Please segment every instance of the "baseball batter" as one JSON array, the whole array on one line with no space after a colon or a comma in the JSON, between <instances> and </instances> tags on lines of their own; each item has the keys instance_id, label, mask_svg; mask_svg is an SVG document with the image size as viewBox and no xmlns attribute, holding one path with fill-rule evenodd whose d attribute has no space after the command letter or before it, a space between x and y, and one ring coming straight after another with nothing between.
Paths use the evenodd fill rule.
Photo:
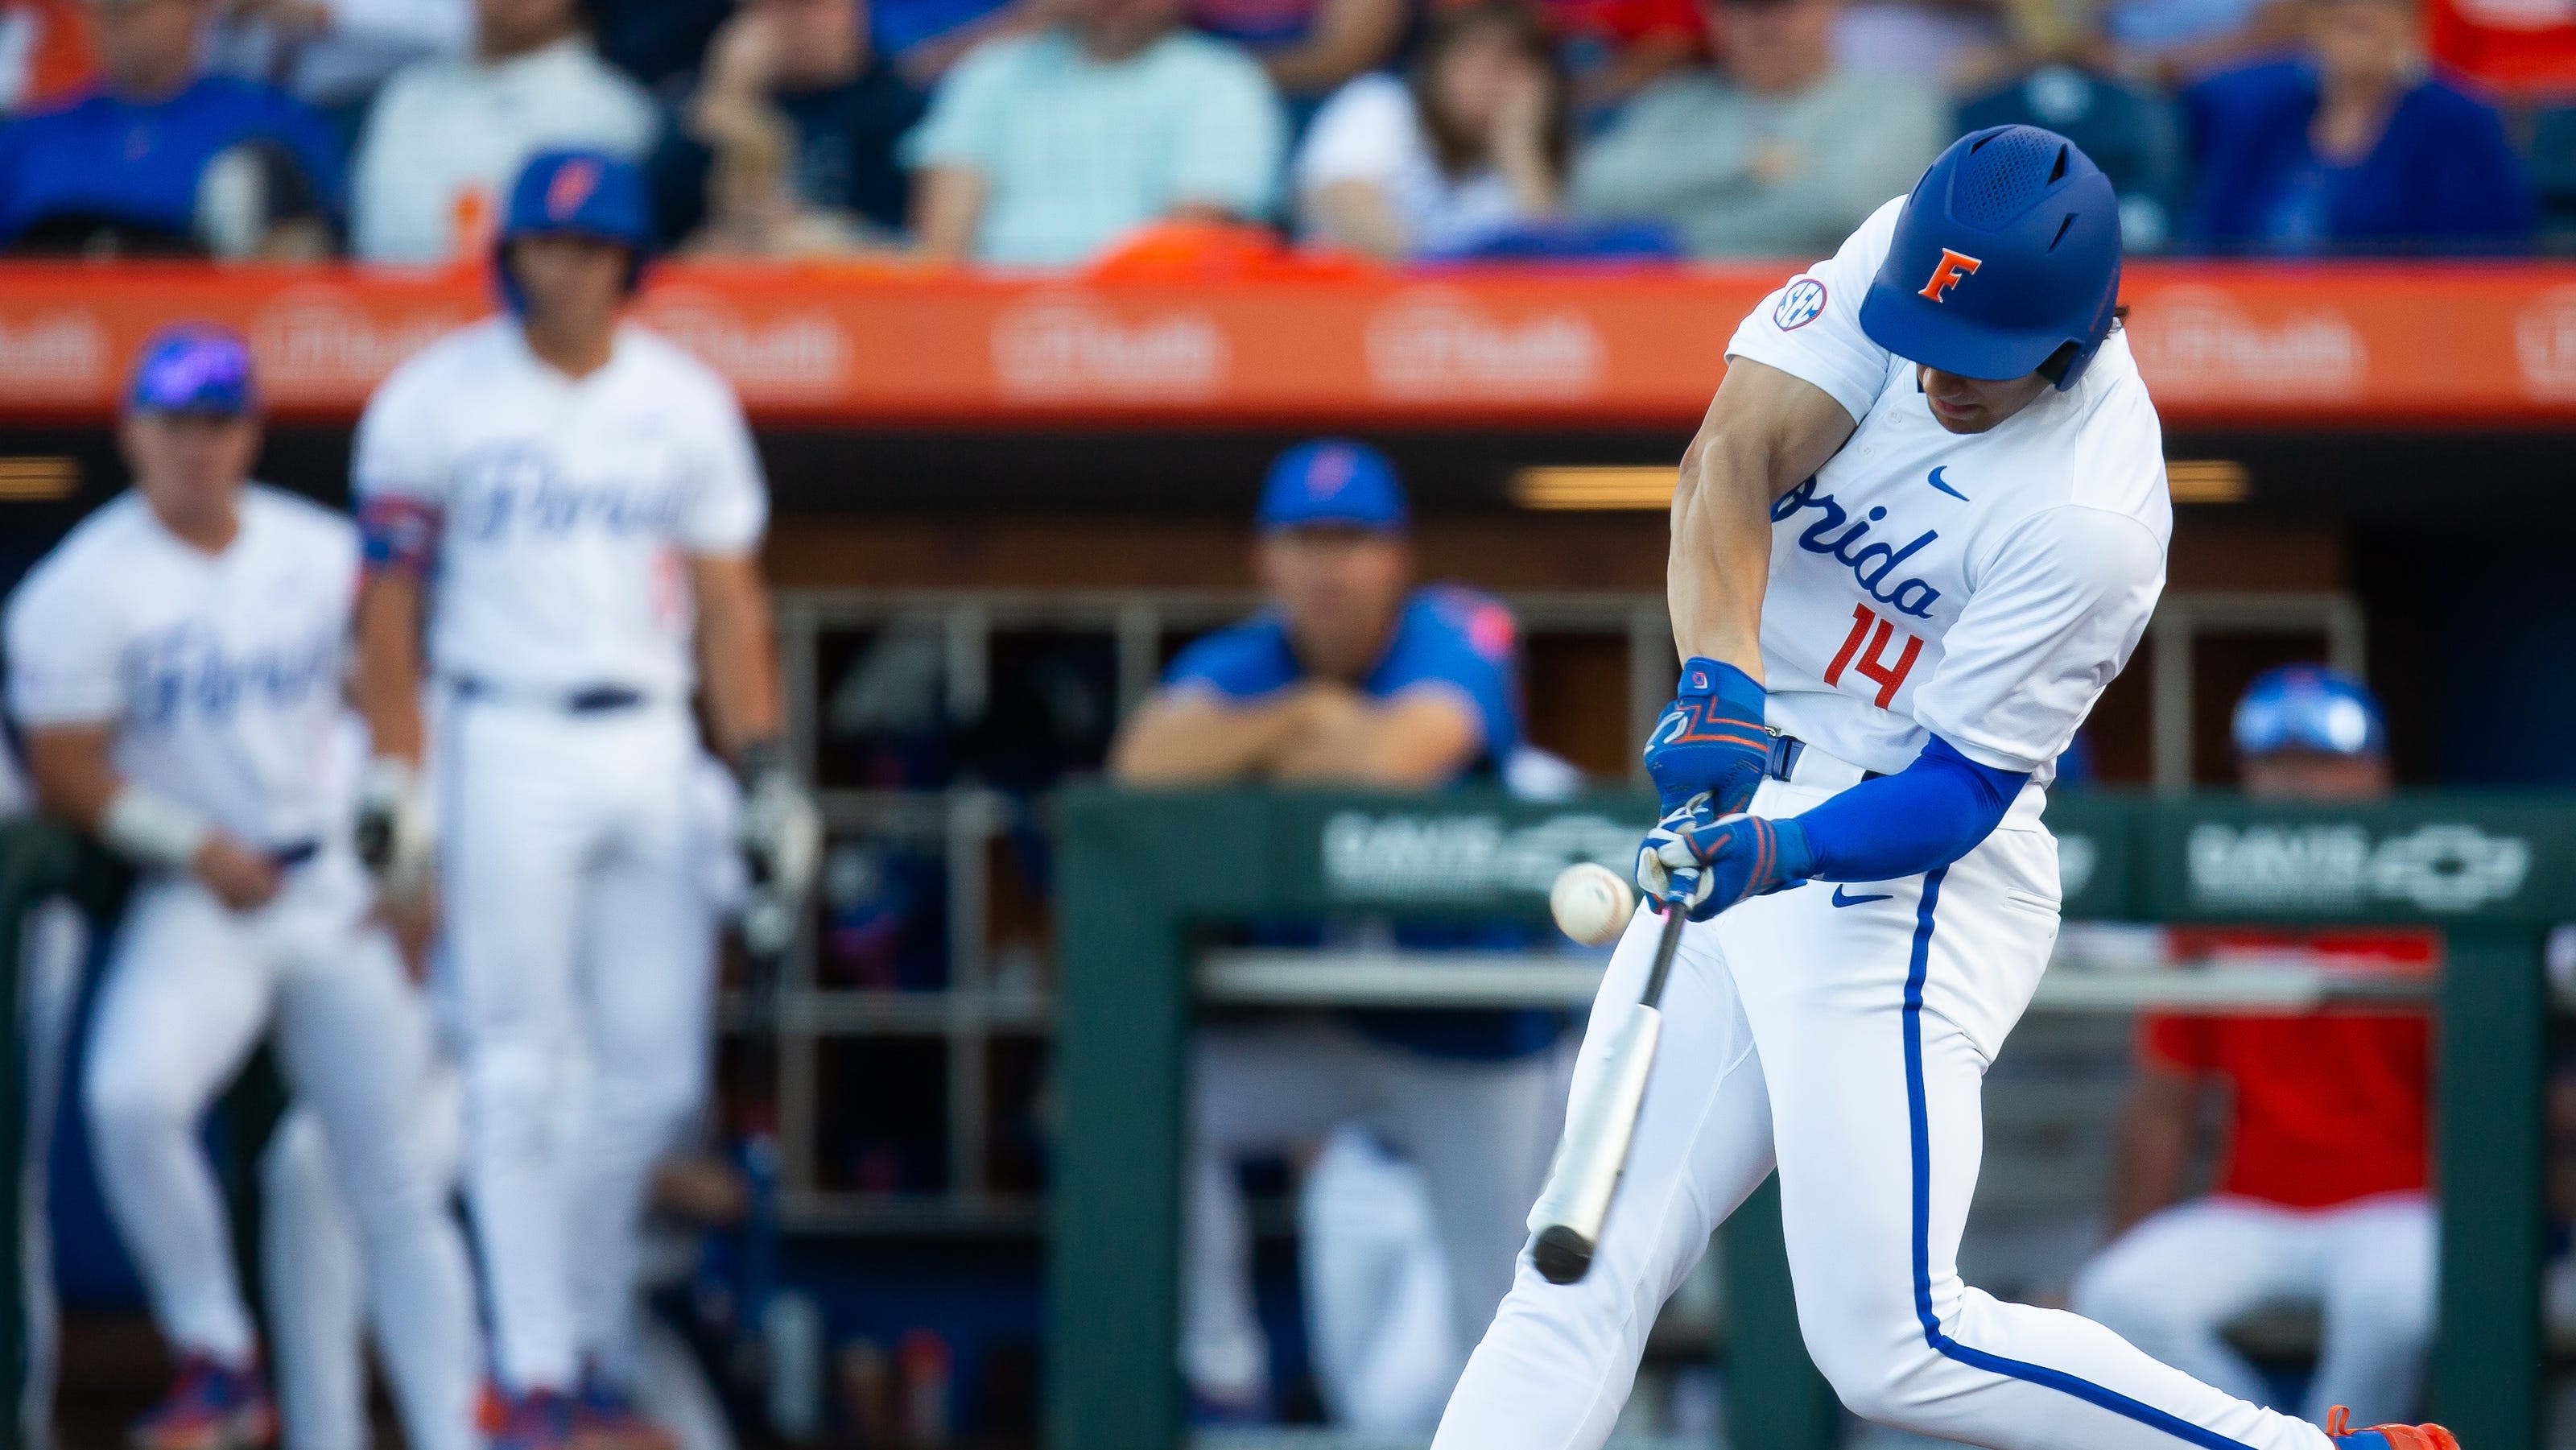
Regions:
<instances>
[{"instance_id":1,"label":"baseball batter","mask_svg":"<svg viewBox=\"0 0 2576 1450\"><path fill-rule=\"evenodd\" d=\"M756 882L793 894L811 873L816 819L782 746L770 621L755 554L767 516L764 484L739 407L722 381L675 346L619 320L645 257L646 199L634 168L596 153L551 152L532 159L513 190L495 259L508 311L439 340L397 370L368 404L352 464L370 564L360 605L361 693L375 742L361 826L390 879L405 877L436 841L445 962L458 1004L466 1117L465 1170L490 1293L505 1450L561 1445L574 1431L574 1395L612 1421L626 1418L612 1386L581 1384L626 1325L647 1172L705 1090L708 908L690 841L687 779L700 737L689 706L701 672L715 741L745 784L743 839ZM435 813L421 786L420 682L429 675L443 696ZM427 666L414 644L426 615Z\"/></svg>"},{"instance_id":2,"label":"baseball batter","mask_svg":"<svg viewBox=\"0 0 2576 1450\"><path fill-rule=\"evenodd\" d=\"M427 1069L427 1017L387 935L371 923L372 892L347 843L352 760L342 688L359 541L346 519L243 478L259 442L247 352L238 339L209 329L174 329L149 344L135 375L122 437L137 485L90 516L32 573L8 608L9 694L42 803L144 868L104 980L84 1090L102 1190L181 1368L177 1388L136 1431L137 1446L219 1450L266 1443L275 1428L214 1175L194 1134L207 1104L271 1030L296 1097L318 1115L368 1264L374 1324L413 1444L468 1447L476 1353L464 1246L405 1128Z\"/></svg>"},{"instance_id":3,"label":"baseball batter","mask_svg":"<svg viewBox=\"0 0 2576 1450\"><path fill-rule=\"evenodd\" d=\"M2053 762L2137 641L2162 587L2169 522L2158 423L2114 317L2121 258L2115 195L2100 171L2062 136L2009 126L1965 136L1830 258L1782 286L1734 334L1730 368L1682 468L1673 506L1669 609L1684 661L1678 695L1648 743L1647 763L1669 812L1640 852L1640 884L1692 916L1661 1005L1665 1023L1626 1167L1588 1277L1557 1287L1527 1262L1452 1398L1436 1443L1443 1450L1600 1446L1631 1384L1647 1328L1719 1224L1777 1164L1801 1330L1811 1356L1848 1407L1868 1419L1941 1439L2008 1450L2454 1450L2447 1431L2399 1426L2339 1435L2220 1393L2074 1315L1999 1302L1961 1282L1954 1257L1981 1157L1981 1077L2032 995L2058 928L2056 844L2040 819ZM1638 996L1659 929L1642 908L1606 974L1595 1024L1615 1023ZM1587 1040L1574 1092L1601 1071Z\"/></svg>"}]
</instances>

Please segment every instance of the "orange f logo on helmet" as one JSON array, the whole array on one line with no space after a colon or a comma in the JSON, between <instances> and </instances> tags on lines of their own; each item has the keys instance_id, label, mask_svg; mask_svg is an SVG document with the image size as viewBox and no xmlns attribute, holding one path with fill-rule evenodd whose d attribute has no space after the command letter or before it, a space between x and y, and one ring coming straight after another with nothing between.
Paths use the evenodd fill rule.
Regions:
<instances>
[{"instance_id":1,"label":"orange f logo on helmet","mask_svg":"<svg viewBox=\"0 0 2576 1450\"><path fill-rule=\"evenodd\" d=\"M561 221L573 216L594 191L600 178L600 167L596 161L582 157L569 160L550 178L545 199L545 214L552 220Z\"/></svg>"},{"instance_id":2,"label":"orange f logo on helmet","mask_svg":"<svg viewBox=\"0 0 2576 1450\"><path fill-rule=\"evenodd\" d=\"M1935 303L1943 302L1947 291L1953 288L1965 277L1978 271L1982 264L1979 259L1965 255L1945 247L1940 260L1927 283L1918 295Z\"/></svg>"}]
</instances>

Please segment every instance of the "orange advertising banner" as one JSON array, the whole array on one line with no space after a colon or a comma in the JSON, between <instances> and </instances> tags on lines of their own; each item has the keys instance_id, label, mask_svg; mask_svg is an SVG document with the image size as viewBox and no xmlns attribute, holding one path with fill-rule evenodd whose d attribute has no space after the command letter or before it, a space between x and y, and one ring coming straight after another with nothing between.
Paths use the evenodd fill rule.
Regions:
<instances>
[{"instance_id":1,"label":"orange advertising banner","mask_svg":"<svg viewBox=\"0 0 2576 1450\"><path fill-rule=\"evenodd\" d=\"M1030 278L812 268L672 266L658 269L638 313L726 375L761 421L944 423L1688 424L1705 406L1734 326L1786 273L1770 265L1605 271L1487 269L1443 273L1289 272L1255 279ZM2167 422L2188 426L2576 423L2576 265L2134 264L2125 287L2132 344ZM273 410L302 420L348 420L400 359L493 306L486 282L470 272L399 273L162 264L0 266L0 420L96 419L112 412L129 358L154 327L185 318L223 321L250 337Z\"/></svg>"}]
</instances>

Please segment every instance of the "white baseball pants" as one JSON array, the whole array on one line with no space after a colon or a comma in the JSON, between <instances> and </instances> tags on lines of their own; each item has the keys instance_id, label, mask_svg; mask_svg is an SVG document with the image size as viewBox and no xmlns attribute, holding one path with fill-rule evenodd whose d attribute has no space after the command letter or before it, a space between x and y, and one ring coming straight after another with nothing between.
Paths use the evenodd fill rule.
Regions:
<instances>
[{"instance_id":1,"label":"white baseball pants","mask_svg":"<svg viewBox=\"0 0 2576 1450\"><path fill-rule=\"evenodd\" d=\"M441 755L445 953L458 1007L466 1106L466 1177L490 1291L497 1369L512 1390L571 1387L585 1354L603 1355L624 1332L637 1265L646 1177L704 1095L713 957L703 847L692 833L688 780L698 754L692 720L675 705L574 713L536 703L470 700L447 709Z\"/></svg>"},{"instance_id":2,"label":"white baseball pants","mask_svg":"<svg viewBox=\"0 0 2576 1450\"><path fill-rule=\"evenodd\" d=\"M2026 805L1965 859L1922 877L1867 885L1814 882L1749 902L1686 932L1662 1002L1664 1026L1623 1178L1589 1275L1572 1286L1549 1285L1527 1261L1449 1403L1435 1450L1564 1450L1602 1445L1631 1386L1648 1328L1722 1222L1777 1164L1801 1336L1844 1403L1863 1418L1933 1437L2006 1450L2328 1450L2322 1431L2201 1384L2076 1315L1999 1302L1961 1282L1954 1258L1982 1154L1981 1078L2034 991L2055 935L2059 892L2054 841ZM1639 996L1662 923L1642 908L1613 957L1575 1074L1578 1094L1599 1074L1599 1039ZM1770 781L1754 800L1759 815L1793 815L1830 796L1830 788ZM1809 751L1799 778L1857 781L1856 770Z\"/></svg>"},{"instance_id":3,"label":"white baseball pants","mask_svg":"<svg viewBox=\"0 0 2576 1450\"><path fill-rule=\"evenodd\" d=\"M1459 1346L1473 1341L1510 1284L1511 1264L1526 1234L1520 1219L1542 1180L1557 1118L1558 1057L1546 1052L1501 1062L1439 1058L1375 1041L1336 1021L1203 1029L1193 1045L1192 1128L1184 1251L1183 1368L1192 1385L1210 1398L1236 1403L1258 1402L1268 1390L1268 1347L1253 1308L1248 1225L1233 1167L1238 1159L1310 1141L1345 1121L1363 1122L1419 1169L1448 1264L1452 1318Z\"/></svg>"},{"instance_id":4,"label":"white baseball pants","mask_svg":"<svg viewBox=\"0 0 2576 1450\"><path fill-rule=\"evenodd\" d=\"M50 900L37 905L25 920L21 974L25 1130L20 1178L20 1266L25 1355L20 1407L21 1443L30 1450L51 1450L58 1328L49 1210L49 1161L72 1020L90 936L86 918L66 900Z\"/></svg>"},{"instance_id":5,"label":"white baseball pants","mask_svg":"<svg viewBox=\"0 0 2576 1450\"><path fill-rule=\"evenodd\" d=\"M2270 1392L2251 1364L2221 1336L2225 1326L2264 1305L2293 1302L2318 1306L2324 1319L2319 1358L2303 1408L2309 1418L2322 1419L2331 1406L2348 1405L2357 1424L2400 1422L2412 1414L2435 1318L2438 1224L2433 1204L2421 1193L2394 1193L2323 1209L2301 1210L2239 1197L2213 1196L2174 1206L2139 1223L2084 1267L2074 1287L2072 1308L2114 1330L2159 1360L2246 1399L2266 1399Z\"/></svg>"},{"instance_id":6,"label":"white baseball pants","mask_svg":"<svg viewBox=\"0 0 2576 1450\"><path fill-rule=\"evenodd\" d=\"M260 1161L263 1204L261 1266L266 1291L274 1374L287 1450L363 1450L369 1441L365 1409L366 1375L362 1343L363 1265L358 1232L340 1195L328 1141L319 1115L300 1103L281 1119ZM461 1151L460 1084L445 1063L435 1062L413 1106L411 1126L416 1151L444 1201L456 1182Z\"/></svg>"},{"instance_id":7,"label":"white baseball pants","mask_svg":"<svg viewBox=\"0 0 2576 1450\"><path fill-rule=\"evenodd\" d=\"M412 1444L434 1450L471 1445L475 1363L471 1286L462 1242L409 1124L429 1066L428 1016L388 937L363 921L369 898L362 871L344 852L328 852L291 873L278 899L256 912L233 914L193 880L157 879L135 893L102 992L84 1090L102 1190L144 1281L162 1331L176 1348L239 1364L253 1357L256 1337L238 1284L218 1186L194 1134L206 1107L270 1027L294 1096L317 1115L365 1255L370 1313Z\"/></svg>"},{"instance_id":8,"label":"white baseball pants","mask_svg":"<svg viewBox=\"0 0 2576 1450\"><path fill-rule=\"evenodd\" d=\"M1344 1127L1333 1132L1306 1172L1299 1197L1300 1269L1315 1379L1332 1424L1364 1435L1420 1435L1434 1429L1465 1356L1453 1315L1448 1264L1433 1222L1429 1193L1417 1168L1381 1149L1363 1129Z\"/></svg>"}]
</instances>

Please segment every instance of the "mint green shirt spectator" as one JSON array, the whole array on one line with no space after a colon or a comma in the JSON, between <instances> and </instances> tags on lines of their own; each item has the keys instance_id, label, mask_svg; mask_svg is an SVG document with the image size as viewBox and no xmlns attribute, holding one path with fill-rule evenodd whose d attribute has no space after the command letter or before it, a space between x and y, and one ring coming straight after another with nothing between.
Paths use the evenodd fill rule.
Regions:
<instances>
[{"instance_id":1,"label":"mint green shirt spectator","mask_svg":"<svg viewBox=\"0 0 2576 1450\"><path fill-rule=\"evenodd\" d=\"M924 248L1004 265L1062 265L1083 262L1124 233L1177 212L1206 211L1259 220L1272 210L1281 170L1284 128L1280 105L1262 69L1230 43L1169 30L1117 60L1102 61L1069 29L990 41L970 53L946 78L925 121L905 138L905 159L921 176L918 223Z\"/></svg>"}]
</instances>

